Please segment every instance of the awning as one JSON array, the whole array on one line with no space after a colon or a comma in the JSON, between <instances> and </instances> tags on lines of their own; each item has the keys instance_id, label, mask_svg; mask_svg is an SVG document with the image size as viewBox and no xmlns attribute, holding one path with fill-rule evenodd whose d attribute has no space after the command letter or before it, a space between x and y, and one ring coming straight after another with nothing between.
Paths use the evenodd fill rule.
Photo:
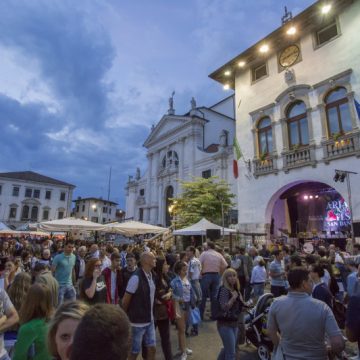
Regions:
<instances>
[{"instance_id":1,"label":"awning","mask_svg":"<svg viewBox=\"0 0 360 360\"><path fill-rule=\"evenodd\" d=\"M223 231L223 230L222 226L217 225L211 222L204 218L203 217L200 221L188 227L181 229L180 229L173 231L173 235L206 235L206 230L220 230L221 235ZM228 235L231 233L236 233L236 230L228 228L224 228L224 235Z\"/></svg>"}]
</instances>

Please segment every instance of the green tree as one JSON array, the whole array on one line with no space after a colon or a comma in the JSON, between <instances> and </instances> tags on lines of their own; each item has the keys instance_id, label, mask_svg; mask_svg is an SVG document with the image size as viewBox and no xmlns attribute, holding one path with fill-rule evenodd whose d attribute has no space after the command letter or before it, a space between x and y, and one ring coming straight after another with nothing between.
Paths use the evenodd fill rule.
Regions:
<instances>
[{"instance_id":1,"label":"green tree","mask_svg":"<svg viewBox=\"0 0 360 360\"><path fill-rule=\"evenodd\" d=\"M206 179L202 178L195 178L191 181L187 181L179 180L183 191L179 197L172 199L172 211L175 221L176 228L182 228L194 224L204 217L212 222L222 225L222 211L226 214L234 205L232 199L236 196L231 193L229 184L223 180L220 180L216 177L211 177Z\"/></svg>"}]
</instances>

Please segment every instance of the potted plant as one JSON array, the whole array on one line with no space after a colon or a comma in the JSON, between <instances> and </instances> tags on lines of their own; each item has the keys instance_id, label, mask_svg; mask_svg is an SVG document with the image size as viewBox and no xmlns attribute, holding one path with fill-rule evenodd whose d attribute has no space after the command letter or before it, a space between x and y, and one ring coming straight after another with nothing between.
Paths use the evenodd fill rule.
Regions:
<instances>
[{"instance_id":1,"label":"potted plant","mask_svg":"<svg viewBox=\"0 0 360 360\"><path fill-rule=\"evenodd\" d=\"M336 132L338 133L333 133L332 136L335 142L336 141L342 136L342 133L340 132Z\"/></svg>"},{"instance_id":2,"label":"potted plant","mask_svg":"<svg viewBox=\"0 0 360 360\"><path fill-rule=\"evenodd\" d=\"M300 144L298 143L296 144L292 147L292 151L293 149L296 153L300 148Z\"/></svg>"}]
</instances>

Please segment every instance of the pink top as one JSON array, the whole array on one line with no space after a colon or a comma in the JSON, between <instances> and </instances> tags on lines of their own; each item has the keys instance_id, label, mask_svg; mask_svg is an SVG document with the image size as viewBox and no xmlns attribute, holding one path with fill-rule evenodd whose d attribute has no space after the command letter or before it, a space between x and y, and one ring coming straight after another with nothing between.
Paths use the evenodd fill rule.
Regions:
<instances>
[{"instance_id":1,"label":"pink top","mask_svg":"<svg viewBox=\"0 0 360 360\"><path fill-rule=\"evenodd\" d=\"M201 254L199 259L201 263L202 267L202 274L208 273L211 272L221 273L226 269L228 265L226 261L222 255L216 251L212 249L208 249L210 250L205 251Z\"/></svg>"}]
</instances>

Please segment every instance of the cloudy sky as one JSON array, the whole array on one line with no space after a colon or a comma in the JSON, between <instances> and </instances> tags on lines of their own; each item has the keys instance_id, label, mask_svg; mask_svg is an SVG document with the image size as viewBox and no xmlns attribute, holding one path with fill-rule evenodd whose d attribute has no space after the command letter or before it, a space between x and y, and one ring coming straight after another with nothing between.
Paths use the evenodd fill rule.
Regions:
<instances>
[{"instance_id":1,"label":"cloudy sky","mask_svg":"<svg viewBox=\"0 0 360 360\"><path fill-rule=\"evenodd\" d=\"M169 97L172 91L176 91L174 102L177 115L189 111L191 96L195 97L198 105L211 105L227 95L218 84L208 78L210 73L279 26L284 4L296 15L315 0L51 0L1 0L0 7L0 172L32 170L77 185L75 196L107 196L109 170L112 166L111 198L124 208L125 202L124 188L129 174L133 175L138 165L144 172L146 165L145 151L142 146L152 124L156 124L167 110Z\"/></svg>"}]
</instances>

